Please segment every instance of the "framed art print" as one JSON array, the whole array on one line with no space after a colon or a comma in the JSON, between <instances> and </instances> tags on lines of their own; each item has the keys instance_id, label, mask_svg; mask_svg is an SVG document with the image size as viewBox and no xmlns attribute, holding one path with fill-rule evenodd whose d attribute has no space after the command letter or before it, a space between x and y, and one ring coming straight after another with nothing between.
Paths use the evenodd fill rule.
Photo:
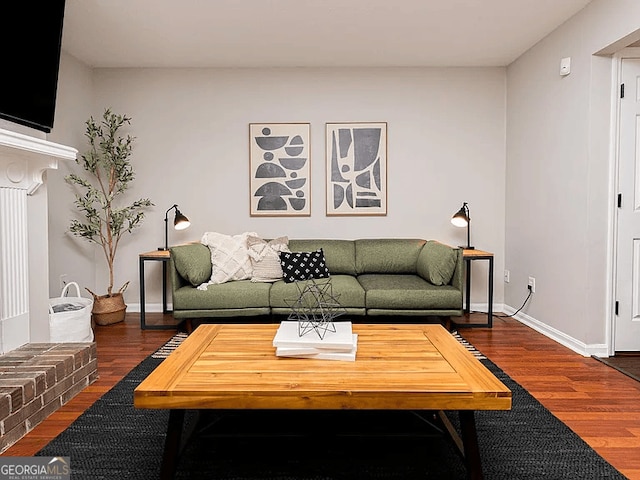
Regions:
<instances>
[{"instance_id":1,"label":"framed art print","mask_svg":"<svg viewBox=\"0 0 640 480\"><path fill-rule=\"evenodd\" d=\"M311 211L310 204L310 123L286 123L258 124L249 124L250 142L250 216L309 216Z\"/></svg>"},{"instance_id":2,"label":"framed art print","mask_svg":"<svg viewBox=\"0 0 640 480\"><path fill-rule=\"evenodd\" d=\"M338 215L387 215L387 123L326 123L326 212L327 216Z\"/></svg>"}]
</instances>

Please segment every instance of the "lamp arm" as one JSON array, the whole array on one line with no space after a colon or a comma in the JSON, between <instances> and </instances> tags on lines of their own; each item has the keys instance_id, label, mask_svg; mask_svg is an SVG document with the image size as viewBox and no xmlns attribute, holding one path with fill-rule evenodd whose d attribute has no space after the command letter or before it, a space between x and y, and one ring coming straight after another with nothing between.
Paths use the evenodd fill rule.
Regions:
<instances>
[{"instance_id":1,"label":"lamp arm","mask_svg":"<svg viewBox=\"0 0 640 480\"><path fill-rule=\"evenodd\" d=\"M467 218L467 247L468 249L472 249L475 248L471 246L470 237L470 222L471 224L470 211L467 202L464 202L463 207L464 207Z\"/></svg>"},{"instance_id":2,"label":"lamp arm","mask_svg":"<svg viewBox=\"0 0 640 480\"><path fill-rule=\"evenodd\" d=\"M178 205L176 204L175 204L168 209L167 210L165 214L165 220L168 221L168 213L172 210L177 209Z\"/></svg>"},{"instance_id":3,"label":"lamp arm","mask_svg":"<svg viewBox=\"0 0 640 480\"><path fill-rule=\"evenodd\" d=\"M165 220L164 218L165 226L165 250L168 250L168 215L171 210L177 209L177 204L174 204L173 206L168 209L167 210L165 214Z\"/></svg>"}]
</instances>

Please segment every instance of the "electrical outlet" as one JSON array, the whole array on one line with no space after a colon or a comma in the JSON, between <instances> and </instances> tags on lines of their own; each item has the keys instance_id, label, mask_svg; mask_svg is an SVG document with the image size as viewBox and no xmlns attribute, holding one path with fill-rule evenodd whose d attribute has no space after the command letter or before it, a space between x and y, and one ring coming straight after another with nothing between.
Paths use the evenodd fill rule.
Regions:
<instances>
[{"instance_id":1,"label":"electrical outlet","mask_svg":"<svg viewBox=\"0 0 640 480\"><path fill-rule=\"evenodd\" d=\"M67 283L67 274L61 274L59 278L59 285L60 289L63 289Z\"/></svg>"},{"instance_id":2,"label":"electrical outlet","mask_svg":"<svg viewBox=\"0 0 640 480\"><path fill-rule=\"evenodd\" d=\"M509 283L510 281L510 271L505 269L504 272L504 281L505 283Z\"/></svg>"},{"instance_id":3,"label":"electrical outlet","mask_svg":"<svg viewBox=\"0 0 640 480\"><path fill-rule=\"evenodd\" d=\"M528 280L528 288L532 291L530 292L535 293L536 289L536 284L535 277L529 277Z\"/></svg>"}]
</instances>

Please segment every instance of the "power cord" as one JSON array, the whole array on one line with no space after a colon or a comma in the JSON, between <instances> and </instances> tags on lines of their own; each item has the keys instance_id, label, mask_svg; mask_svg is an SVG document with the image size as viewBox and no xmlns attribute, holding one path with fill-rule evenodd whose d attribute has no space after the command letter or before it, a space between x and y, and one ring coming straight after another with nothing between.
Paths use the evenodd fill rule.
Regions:
<instances>
[{"instance_id":1,"label":"power cord","mask_svg":"<svg viewBox=\"0 0 640 480\"><path fill-rule=\"evenodd\" d=\"M494 317L501 318L508 318L513 317L519 313L525 306L530 298L533 292L531 287L529 284L528 287L529 292L526 298L520 308L510 315L494 315Z\"/></svg>"}]
</instances>

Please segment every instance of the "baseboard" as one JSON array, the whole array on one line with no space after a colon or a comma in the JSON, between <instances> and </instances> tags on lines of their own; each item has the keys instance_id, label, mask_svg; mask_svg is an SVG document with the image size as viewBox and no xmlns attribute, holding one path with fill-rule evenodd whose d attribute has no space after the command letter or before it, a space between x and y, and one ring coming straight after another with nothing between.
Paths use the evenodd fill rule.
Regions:
<instances>
[{"instance_id":1,"label":"baseboard","mask_svg":"<svg viewBox=\"0 0 640 480\"><path fill-rule=\"evenodd\" d=\"M162 303L145 303L145 313L163 313L163 307ZM127 303L127 312L134 313L140 313L140 303ZM172 311L172 304L168 302L167 309Z\"/></svg>"},{"instance_id":2,"label":"baseboard","mask_svg":"<svg viewBox=\"0 0 640 480\"><path fill-rule=\"evenodd\" d=\"M586 344L524 313L518 312L513 318L551 339L581 355L587 357L595 356L600 357L608 357L608 349L606 344ZM503 312L509 315L513 315L517 310L507 305L503 305Z\"/></svg>"},{"instance_id":3,"label":"baseboard","mask_svg":"<svg viewBox=\"0 0 640 480\"><path fill-rule=\"evenodd\" d=\"M488 313L488 303L471 303L470 308L471 312L478 313ZM493 303L493 313L495 314L503 311L505 305L501 304L497 304Z\"/></svg>"}]
</instances>

